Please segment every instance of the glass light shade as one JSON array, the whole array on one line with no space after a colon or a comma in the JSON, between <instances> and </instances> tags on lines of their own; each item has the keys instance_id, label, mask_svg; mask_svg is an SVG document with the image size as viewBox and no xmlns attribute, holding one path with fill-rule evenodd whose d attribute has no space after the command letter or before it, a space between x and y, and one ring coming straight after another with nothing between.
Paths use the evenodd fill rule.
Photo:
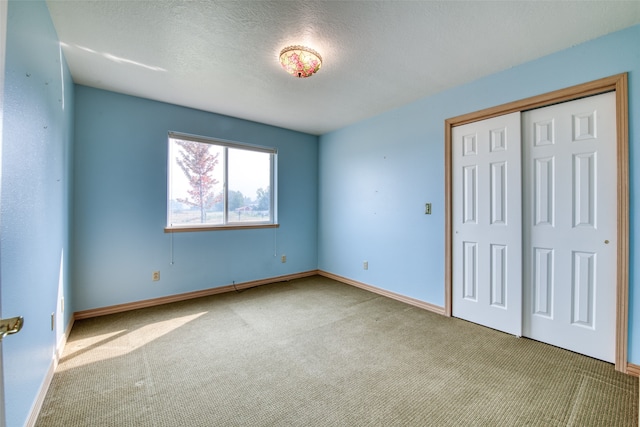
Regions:
<instances>
[{"instance_id":1,"label":"glass light shade","mask_svg":"<svg viewBox=\"0 0 640 427\"><path fill-rule=\"evenodd\" d=\"M280 53L280 62L284 70L295 77L304 78L309 77L318 71L322 64L322 59L319 53L309 48L295 45L284 48Z\"/></svg>"}]
</instances>

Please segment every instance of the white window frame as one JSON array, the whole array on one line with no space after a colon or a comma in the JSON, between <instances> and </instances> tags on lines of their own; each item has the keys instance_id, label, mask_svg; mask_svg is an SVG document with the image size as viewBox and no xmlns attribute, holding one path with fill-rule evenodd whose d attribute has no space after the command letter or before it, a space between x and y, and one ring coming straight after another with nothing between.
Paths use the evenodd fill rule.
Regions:
<instances>
[{"instance_id":1,"label":"white window frame","mask_svg":"<svg viewBox=\"0 0 640 427\"><path fill-rule=\"evenodd\" d=\"M277 220L277 149L270 147L206 137L169 131L167 141L167 212L167 224L164 232L202 231L256 228L270 228L279 227ZM221 224L202 223L198 224L171 224L171 178L174 159L170 156L172 139L182 140L214 145L223 148L220 162L223 178L222 188L223 200L223 220ZM270 154L269 213L269 218L261 221L233 221L230 217L228 210L228 148L237 149Z\"/></svg>"}]
</instances>

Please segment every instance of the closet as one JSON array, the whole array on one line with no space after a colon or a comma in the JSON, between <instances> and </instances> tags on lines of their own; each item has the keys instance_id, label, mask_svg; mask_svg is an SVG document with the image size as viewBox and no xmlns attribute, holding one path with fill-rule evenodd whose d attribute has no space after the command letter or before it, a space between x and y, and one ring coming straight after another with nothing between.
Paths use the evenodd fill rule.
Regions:
<instances>
[{"instance_id":1,"label":"closet","mask_svg":"<svg viewBox=\"0 0 640 427\"><path fill-rule=\"evenodd\" d=\"M530 110L515 112L451 127L450 239L451 261L451 312L454 316L518 336L524 336L609 362L616 361L616 315L619 245L618 143L616 113L616 93L612 91Z\"/></svg>"}]
</instances>

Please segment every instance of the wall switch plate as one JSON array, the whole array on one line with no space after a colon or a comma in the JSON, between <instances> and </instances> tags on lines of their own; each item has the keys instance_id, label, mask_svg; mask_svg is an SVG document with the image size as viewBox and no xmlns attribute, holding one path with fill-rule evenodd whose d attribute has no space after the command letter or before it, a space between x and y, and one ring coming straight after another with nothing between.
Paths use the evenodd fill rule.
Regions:
<instances>
[{"instance_id":1,"label":"wall switch plate","mask_svg":"<svg viewBox=\"0 0 640 427\"><path fill-rule=\"evenodd\" d=\"M55 313L51 313L51 331L53 331L55 327Z\"/></svg>"},{"instance_id":2,"label":"wall switch plate","mask_svg":"<svg viewBox=\"0 0 640 427\"><path fill-rule=\"evenodd\" d=\"M281 261L282 263L286 263L287 260L286 255L283 254L281 257Z\"/></svg>"},{"instance_id":3,"label":"wall switch plate","mask_svg":"<svg viewBox=\"0 0 640 427\"><path fill-rule=\"evenodd\" d=\"M152 274L152 280L155 281L159 281L160 279L160 271L154 271Z\"/></svg>"},{"instance_id":4,"label":"wall switch plate","mask_svg":"<svg viewBox=\"0 0 640 427\"><path fill-rule=\"evenodd\" d=\"M425 214L430 215L432 210L432 204L430 203L426 203L425 206Z\"/></svg>"}]
</instances>

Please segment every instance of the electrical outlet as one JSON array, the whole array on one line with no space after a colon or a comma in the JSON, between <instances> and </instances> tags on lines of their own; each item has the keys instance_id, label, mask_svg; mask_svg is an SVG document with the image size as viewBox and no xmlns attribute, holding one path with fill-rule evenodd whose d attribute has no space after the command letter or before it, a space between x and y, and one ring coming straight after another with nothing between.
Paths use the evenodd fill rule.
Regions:
<instances>
[{"instance_id":1,"label":"electrical outlet","mask_svg":"<svg viewBox=\"0 0 640 427\"><path fill-rule=\"evenodd\" d=\"M368 261L364 261L363 264L363 268L364 270L368 270Z\"/></svg>"},{"instance_id":2,"label":"electrical outlet","mask_svg":"<svg viewBox=\"0 0 640 427\"><path fill-rule=\"evenodd\" d=\"M287 260L286 255L283 254L281 257L281 261L282 263L286 263Z\"/></svg>"},{"instance_id":3,"label":"electrical outlet","mask_svg":"<svg viewBox=\"0 0 640 427\"><path fill-rule=\"evenodd\" d=\"M160 279L160 271L154 271L152 274L152 280L155 281L159 281Z\"/></svg>"},{"instance_id":4,"label":"electrical outlet","mask_svg":"<svg viewBox=\"0 0 640 427\"><path fill-rule=\"evenodd\" d=\"M425 206L425 214L430 215L432 212L432 204L430 203L426 203Z\"/></svg>"}]
</instances>

